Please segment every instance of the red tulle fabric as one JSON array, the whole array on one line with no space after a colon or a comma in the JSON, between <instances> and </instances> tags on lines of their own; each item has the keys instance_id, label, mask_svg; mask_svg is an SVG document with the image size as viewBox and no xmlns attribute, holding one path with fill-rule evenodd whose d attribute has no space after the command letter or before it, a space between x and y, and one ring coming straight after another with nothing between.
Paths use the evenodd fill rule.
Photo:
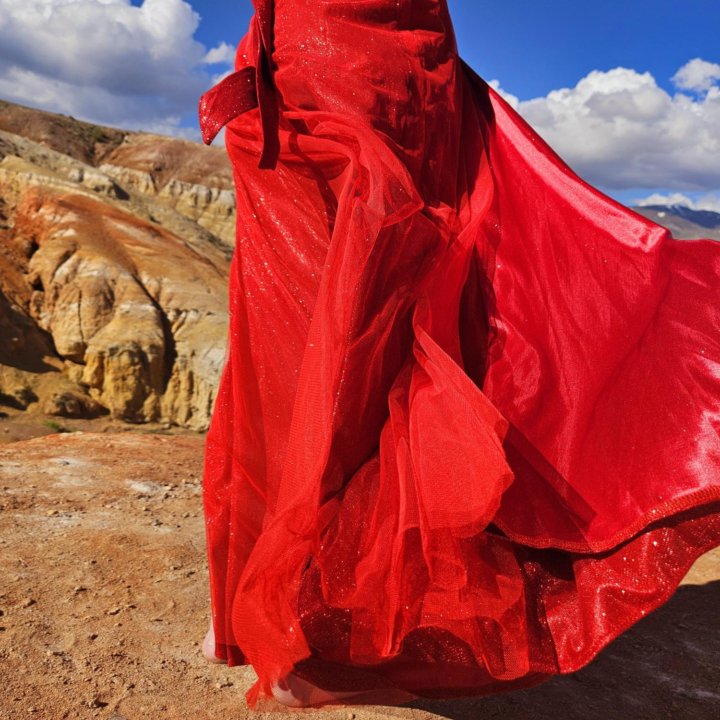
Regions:
<instances>
[{"instance_id":1,"label":"red tulle fabric","mask_svg":"<svg viewBox=\"0 0 720 720\"><path fill-rule=\"evenodd\" d=\"M622 631L669 598L696 557L720 543L720 244L710 240L681 240L580 180L510 107L459 58L446 0L280 0L260 3L236 54L243 93L214 94L205 119L210 135L226 122L226 145L234 168L238 208L237 243L230 270L228 351L205 448L204 499L216 654L232 665L251 663L259 676L246 699L256 709L268 704L273 684L291 671L319 702L398 702L415 697L468 696L527 686L582 667Z\"/></svg>"}]
</instances>

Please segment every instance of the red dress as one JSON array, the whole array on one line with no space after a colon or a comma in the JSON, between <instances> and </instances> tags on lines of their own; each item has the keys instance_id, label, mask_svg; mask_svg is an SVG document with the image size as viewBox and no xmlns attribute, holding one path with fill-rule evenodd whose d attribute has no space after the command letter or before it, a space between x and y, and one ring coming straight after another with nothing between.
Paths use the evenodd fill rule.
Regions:
<instances>
[{"instance_id":1,"label":"red dress","mask_svg":"<svg viewBox=\"0 0 720 720\"><path fill-rule=\"evenodd\" d=\"M236 72L201 98L201 123L207 142L223 124L237 189L238 225L229 289L230 327L227 356L206 444L204 499L216 654L232 665L252 663L259 679L246 696L251 708L270 696L272 684L289 672L351 703L475 695L528 686L584 666L615 637L669 598L697 556L720 544L720 243L709 240L681 240L580 180L511 108L459 58L446 0L255 0L256 13L237 50Z\"/></svg>"}]
</instances>

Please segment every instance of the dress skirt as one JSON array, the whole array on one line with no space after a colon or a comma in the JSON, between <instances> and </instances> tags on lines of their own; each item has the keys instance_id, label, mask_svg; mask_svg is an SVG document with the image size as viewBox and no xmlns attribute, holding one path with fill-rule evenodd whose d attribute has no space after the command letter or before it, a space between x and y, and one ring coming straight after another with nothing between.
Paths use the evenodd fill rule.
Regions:
<instances>
[{"instance_id":1,"label":"dress skirt","mask_svg":"<svg viewBox=\"0 0 720 720\"><path fill-rule=\"evenodd\" d=\"M238 223L229 284L230 323L226 360L207 437L203 490L215 652L230 665L252 664L259 678L246 695L249 706L259 709L289 672L338 702L399 702L418 697L471 696L525 687L582 667L622 632L669 598L697 556L720 544L720 243L709 239L681 240L582 181L502 98L459 57L446 0L255 0L256 12L238 47L234 74L203 104L203 130L211 134L222 126L236 184Z\"/></svg>"}]
</instances>

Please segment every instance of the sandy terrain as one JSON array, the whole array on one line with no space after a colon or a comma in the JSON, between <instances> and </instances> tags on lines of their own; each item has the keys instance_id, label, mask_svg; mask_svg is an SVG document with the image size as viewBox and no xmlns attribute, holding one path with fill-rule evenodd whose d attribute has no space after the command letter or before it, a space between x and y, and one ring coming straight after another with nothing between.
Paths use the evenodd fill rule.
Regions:
<instances>
[{"instance_id":1,"label":"sandy terrain","mask_svg":"<svg viewBox=\"0 0 720 720\"><path fill-rule=\"evenodd\" d=\"M106 718L116 720L242 718L267 716L246 711L243 694L254 680L252 669L207 665L198 646L207 625L207 583L201 501L202 435L123 432L66 432L0 444L0 668L0 718ZM720 717L720 550L700 558L670 602L652 614L609 647L585 669L530 690L495 697L443 702L418 702L400 707L360 707L310 711L316 717L360 720L387 717L423 720L439 716L455 720L545 718L612 720L616 718L694 720Z\"/></svg>"}]
</instances>

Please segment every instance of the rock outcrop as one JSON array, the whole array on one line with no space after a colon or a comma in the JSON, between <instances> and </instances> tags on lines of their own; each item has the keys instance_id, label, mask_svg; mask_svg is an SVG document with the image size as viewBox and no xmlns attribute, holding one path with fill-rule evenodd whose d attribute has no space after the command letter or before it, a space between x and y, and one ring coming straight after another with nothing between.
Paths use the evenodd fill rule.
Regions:
<instances>
[{"instance_id":1,"label":"rock outcrop","mask_svg":"<svg viewBox=\"0 0 720 720\"><path fill-rule=\"evenodd\" d=\"M93 127L77 121L19 108L30 138L0 129L0 405L5 413L22 411L36 403L47 416L92 417L104 413L131 423L157 421L199 430L207 428L225 354L227 331L227 278L232 251L230 226L234 229L234 197L231 172L223 152L187 141ZM3 102L0 106L0 128L19 125L8 120L12 106ZM63 153L57 136L67 134L68 153Z\"/></svg>"},{"instance_id":2,"label":"rock outcrop","mask_svg":"<svg viewBox=\"0 0 720 720\"><path fill-rule=\"evenodd\" d=\"M122 187L158 199L166 206L197 223L227 244L233 245L235 236L235 200L232 173L225 151L217 147L208 148L197 144L156 135L134 133L128 135L104 160L99 169L116 180Z\"/></svg>"}]
</instances>

